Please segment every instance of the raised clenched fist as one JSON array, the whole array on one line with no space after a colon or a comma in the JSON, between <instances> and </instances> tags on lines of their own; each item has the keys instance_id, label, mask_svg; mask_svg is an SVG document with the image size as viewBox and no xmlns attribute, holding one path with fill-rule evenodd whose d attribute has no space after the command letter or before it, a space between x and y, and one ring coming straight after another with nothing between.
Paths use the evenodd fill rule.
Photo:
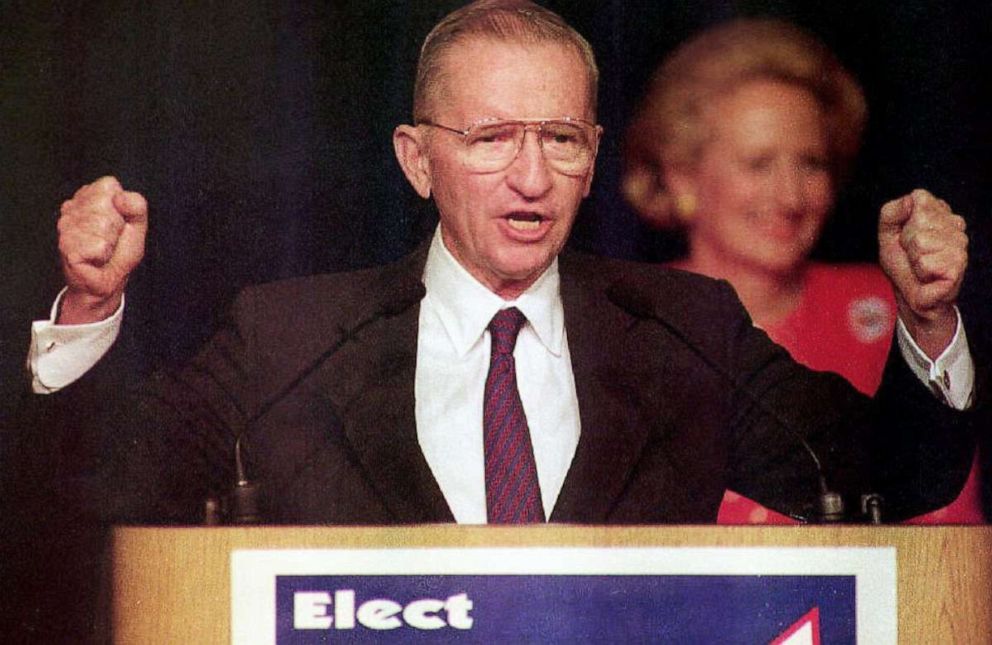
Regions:
<instances>
[{"instance_id":1,"label":"raised clenched fist","mask_svg":"<svg viewBox=\"0 0 992 645\"><path fill-rule=\"evenodd\" d=\"M880 263L895 287L901 318L918 345L934 359L950 343L957 325L957 315L954 308L968 261L968 241L964 219L953 213L949 205L925 190L919 189L903 197L886 203L881 210L879 224Z\"/></svg>"},{"instance_id":2,"label":"raised clenched fist","mask_svg":"<svg viewBox=\"0 0 992 645\"><path fill-rule=\"evenodd\" d=\"M72 198L63 203L58 224L60 257L68 290L62 300L58 318L58 324L80 324L94 322L107 318L119 307L128 277L143 257L147 225L147 202L141 194L124 190L115 177L103 177L79 189Z\"/></svg>"}]
</instances>

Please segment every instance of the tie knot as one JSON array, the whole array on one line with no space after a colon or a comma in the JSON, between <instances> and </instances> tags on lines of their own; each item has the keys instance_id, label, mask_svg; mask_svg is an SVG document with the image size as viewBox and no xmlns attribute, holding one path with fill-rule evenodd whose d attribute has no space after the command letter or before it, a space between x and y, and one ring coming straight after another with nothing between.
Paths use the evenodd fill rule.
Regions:
<instances>
[{"instance_id":1,"label":"tie knot","mask_svg":"<svg viewBox=\"0 0 992 645\"><path fill-rule=\"evenodd\" d=\"M501 310L495 314L488 327L492 335L492 353L508 354L513 352L518 333L526 320L525 315L516 308L510 308Z\"/></svg>"}]
</instances>

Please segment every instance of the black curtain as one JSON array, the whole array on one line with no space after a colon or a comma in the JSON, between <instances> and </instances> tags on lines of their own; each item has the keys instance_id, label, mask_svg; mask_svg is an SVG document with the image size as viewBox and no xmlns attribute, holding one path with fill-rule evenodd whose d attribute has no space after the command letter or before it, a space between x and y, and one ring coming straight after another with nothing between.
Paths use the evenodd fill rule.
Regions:
<instances>
[{"instance_id":1,"label":"black curtain","mask_svg":"<svg viewBox=\"0 0 992 645\"><path fill-rule=\"evenodd\" d=\"M152 210L147 259L129 289L129 315L146 347L149 366L184 359L208 336L239 286L299 274L374 265L401 255L431 230L436 216L409 190L392 155L391 130L409 117L413 73L419 44L433 23L461 2L419 0L404 2L341 0L326 2L216 0L200 3L97 0L89 2L6 2L3 9L0 72L0 144L4 162L0 180L5 303L0 352L8 362L23 355L28 321L45 312L59 285L53 229L59 203L83 183L108 173L149 197ZM706 25L738 15L775 15L791 19L822 37L865 84L872 117L855 178L846 187L817 254L830 260L871 259L875 252L875 213L884 200L922 185L947 198L976 230L974 274L985 271L992 123L985 113L990 95L984 64L992 41L992 12L985 3L807 3L787 0L677 2L547 1L592 41L602 68L600 119L607 130L593 195L583 206L572 244L600 254L650 260L665 259L672 251L672 241L644 229L618 197L619 145L624 125L651 70L680 40Z\"/></svg>"}]
</instances>

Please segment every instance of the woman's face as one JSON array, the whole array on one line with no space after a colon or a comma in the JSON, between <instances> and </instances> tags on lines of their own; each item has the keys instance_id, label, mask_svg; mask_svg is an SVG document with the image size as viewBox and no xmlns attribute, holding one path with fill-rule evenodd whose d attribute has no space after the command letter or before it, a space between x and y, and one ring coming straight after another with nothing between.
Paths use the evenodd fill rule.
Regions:
<instances>
[{"instance_id":1,"label":"woman's face","mask_svg":"<svg viewBox=\"0 0 992 645\"><path fill-rule=\"evenodd\" d=\"M787 275L800 268L815 244L834 198L827 138L821 106L810 92L793 84L769 80L754 80L743 84L712 103L703 115L711 135L696 165L686 170L670 172L667 178L675 196L688 190L696 208L689 221L690 261L726 271L751 270Z\"/></svg>"}]
</instances>

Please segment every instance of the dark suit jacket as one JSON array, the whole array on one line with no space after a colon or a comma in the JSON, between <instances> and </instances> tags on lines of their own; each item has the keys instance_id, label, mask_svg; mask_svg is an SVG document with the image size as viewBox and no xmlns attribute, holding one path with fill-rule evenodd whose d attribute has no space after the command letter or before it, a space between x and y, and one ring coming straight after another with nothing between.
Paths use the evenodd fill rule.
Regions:
<instances>
[{"instance_id":1,"label":"dark suit jacket","mask_svg":"<svg viewBox=\"0 0 992 645\"><path fill-rule=\"evenodd\" d=\"M565 253L560 262L565 321L580 409L582 436L550 521L592 523L712 523L725 488L731 488L796 517L808 517L818 490L817 471L800 435L820 460L829 485L855 502L863 492L883 492L891 520L939 506L953 497L966 476L973 443L967 416L940 406L896 358L873 405L836 376L815 373L797 365L752 324L727 284L663 268ZM230 324L181 373L163 374L122 400L111 414L89 400L105 398L116 367L112 356L91 375L50 399L85 435L98 425L104 447L91 467L111 473L109 516L115 521L198 522L205 497L228 491L234 480L234 443L242 435L249 474L263 487L267 521L282 523L384 524L450 521L454 520L416 441L414 385L420 287L426 248L391 265L364 271L291 280L249 289L238 298Z\"/></svg>"}]
</instances>

